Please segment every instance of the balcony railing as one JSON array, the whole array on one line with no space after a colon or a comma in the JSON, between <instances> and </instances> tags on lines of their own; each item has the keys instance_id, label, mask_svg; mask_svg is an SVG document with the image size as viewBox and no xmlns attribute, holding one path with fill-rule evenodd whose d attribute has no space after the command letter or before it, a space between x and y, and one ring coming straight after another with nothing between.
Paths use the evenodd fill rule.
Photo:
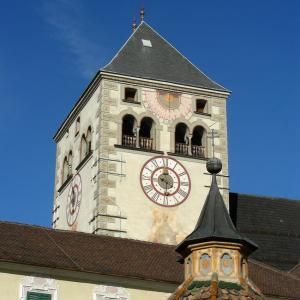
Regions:
<instances>
[{"instance_id":1,"label":"balcony railing","mask_svg":"<svg viewBox=\"0 0 300 300\"><path fill-rule=\"evenodd\" d=\"M153 148L153 138L150 138L140 137L139 142L140 148L146 149L148 150L152 150Z\"/></svg>"},{"instance_id":2,"label":"balcony railing","mask_svg":"<svg viewBox=\"0 0 300 300\"><path fill-rule=\"evenodd\" d=\"M122 138L122 144L123 146L135 148L136 146L136 138L135 136L123 135Z\"/></svg>"},{"instance_id":3,"label":"balcony railing","mask_svg":"<svg viewBox=\"0 0 300 300\"><path fill-rule=\"evenodd\" d=\"M175 153L183 155L189 155L189 145L182 143L176 143L175 146Z\"/></svg>"},{"instance_id":4,"label":"balcony railing","mask_svg":"<svg viewBox=\"0 0 300 300\"><path fill-rule=\"evenodd\" d=\"M192 145L191 146L183 143L176 143L175 146L175 153L182 155L189 156L199 157L204 158L206 157L206 151L204 146Z\"/></svg>"},{"instance_id":5,"label":"balcony railing","mask_svg":"<svg viewBox=\"0 0 300 300\"><path fill-rule=\"evenodd\" d=\"M201 157L205 157L205 148L204 146L192 145L191 152L192 156Z\"/></svg>"}]
</instances>

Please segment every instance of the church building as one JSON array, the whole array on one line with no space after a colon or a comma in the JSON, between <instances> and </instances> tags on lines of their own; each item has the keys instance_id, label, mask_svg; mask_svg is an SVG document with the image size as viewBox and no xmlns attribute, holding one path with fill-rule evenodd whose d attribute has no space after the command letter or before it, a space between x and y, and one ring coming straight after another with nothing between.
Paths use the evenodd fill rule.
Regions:
<instances>
[{"instance_id":1,"label":"church building","mask_svg":"<svg viewBox=\"0 0 300 300\"><path fill-rule=\"evenodd\" d=\"M6 222L0 222L0 299L11 300L117 300L252 299L300 299L300 203L295 201L229 193L229 184L226 104L230 91L207 76L163 37L144 21L144 13L142 9L140 25L133 24L133 33L107 65L100 69L80 96L54 135L56 146L56 156L52 228Z\"/></svg>"}]
</instances>

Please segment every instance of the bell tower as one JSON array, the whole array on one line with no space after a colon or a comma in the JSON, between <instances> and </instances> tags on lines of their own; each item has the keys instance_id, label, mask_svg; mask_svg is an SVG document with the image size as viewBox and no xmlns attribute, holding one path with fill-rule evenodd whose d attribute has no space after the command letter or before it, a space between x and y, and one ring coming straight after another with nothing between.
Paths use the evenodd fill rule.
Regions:
<instances>
[{"instance_id":1,"label":"bell tower","mask_svg":"<svg viewBox=\"0 0 300 300\"><path fill-rule=\"evenodd\" d=\"M207 158L214 156L210 137L214 131L214 155L223 160L223 169L217 178L223 198L228 202L228 161L227 146L226 101L230 92L209 78L144 21L142 21L111 61L98 72L80 97L55 135L54 139L57 145L53 222L53 228L73 230L172 244L177 244L193 229L197 216L192 213L201 209L210 186L209 175L205 168Z\"/></svg>"}]
</instances>

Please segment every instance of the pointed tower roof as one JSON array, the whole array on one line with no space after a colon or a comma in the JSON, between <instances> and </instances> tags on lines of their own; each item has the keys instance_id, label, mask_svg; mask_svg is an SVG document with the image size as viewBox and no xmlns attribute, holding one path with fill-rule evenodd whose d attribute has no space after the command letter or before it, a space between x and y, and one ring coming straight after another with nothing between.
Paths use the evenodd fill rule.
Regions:
<instances>
[{"instance_id":1,"label":"pointed tower roof","mask_svg":"<svg viewBox=\"0 0 300 300\"><path fill-rule=\"evenodd\" d=\"M145 22L143 21L133 33L109 64L102 68L101 71L130 76L186 85L225 92L230 92L223 87L210 79L177 50Z\"/></svg>"},{"instance_id":2,"label":"pointed tower roof","mask_svg":"<svg viewBox=\"0 0 300 300\"><path fill-rule=\"evenodd\" d=\"M202 242L214 241L233 242L242 244L248 248L250 252L251 252L257 249L257 245L247 238L242 236L237 230L233 224L218 187L216 178L216 174L221 171L222 165L220 160L216 158L211 158L207 164L207 169L212 175L212 180L211 187L194 231L189 235L177 246L176 251L182 254L186 253L187 247L192 244L196 244Z\"/></svg>"}]
</instances>

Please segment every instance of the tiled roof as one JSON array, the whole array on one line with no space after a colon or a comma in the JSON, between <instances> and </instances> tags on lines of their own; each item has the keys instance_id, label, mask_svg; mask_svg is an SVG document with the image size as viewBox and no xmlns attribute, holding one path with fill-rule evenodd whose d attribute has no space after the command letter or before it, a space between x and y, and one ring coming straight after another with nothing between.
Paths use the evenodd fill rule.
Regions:
<instances>
[{"instance_id":1,"label":"tiled roof","mask_svg":"<svg viewBox=\"0 0 300 300\"><path fill-rule=\"evenodd\" d=\"M300 278L300 262L290 270L289 273L295 276Z\"/></svg>"},{"instance_id":2,"label":"tiled roof","mask_svg":"<svg viewBox=\"0 0 300 300\"><path fill-rule=\"evenodd\" d=\"M163 38L146 23L142 22L128 40L119 51L109 64L102 68L101 71L142 78L162 81L199 87L207 89L228 92L225 88L210 79L196 67ZM147 41L148 46L145 46L143 41Z\"/></svg>"},{"instance_id":3,"label":"tiled roof","mask_svg":"<svg viewBox=\"0 0 300 300\"><path fill-rule=\"evenodd\" d=\"M0 261L45 267L107 275L112 275L136 278L179 284L183 282L183 266L177 262L177 256L174 246L153 243L134 240L89 234L85 233L57 230L36 226L6 222L0 222ZM274 295L296 299L300 299L300 280L294 276L254 261L250 261L250 277L265 295Z\"/></svg>"},{"instance_id":4,"label":"tiled roof","mask_svg":"<svg viewBox=\"0 0 300 300\"><path fill-rule=\"evenodd\" d=\"M280 198L274 198L240 194L230 193L230 214L233 221L240 233L246 236L255 242L258 246L258 250L254 252L252 257L267 264L272 265L285 271L292 269L299 261L300 257L300 201L291 200Z\"/></svg>"}]
</instances>

